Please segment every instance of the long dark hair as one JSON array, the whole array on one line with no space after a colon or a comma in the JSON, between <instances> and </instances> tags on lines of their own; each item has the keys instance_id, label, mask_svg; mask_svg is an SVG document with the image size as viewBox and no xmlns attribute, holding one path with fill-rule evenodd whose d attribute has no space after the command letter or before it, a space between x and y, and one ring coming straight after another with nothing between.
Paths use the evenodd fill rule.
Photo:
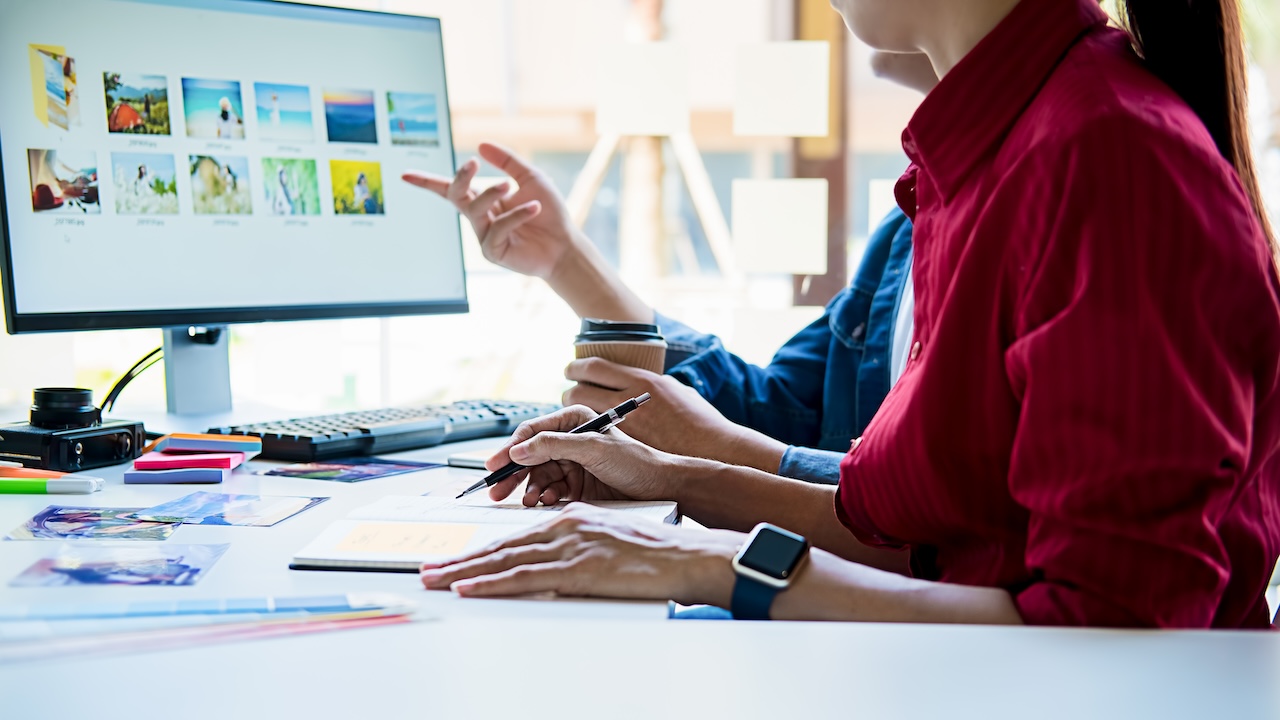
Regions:
<instances>
[{"instance_id":1,"label":"long dark hair","mask_svg":"<svg viewBox=\"0 0 1280 720\"><path fill-rule=\"evenodd\" d=\"M1280 256L1275 235L1267 217L1253 160L1247 118L1247 67L1239 0L1122 0L1121 9L1126 25L1149 69L1175 90L1191 107L1208 129L1220 152L1235 169L1260 221L1274 260Z\"/></svg>"}]
</instances>

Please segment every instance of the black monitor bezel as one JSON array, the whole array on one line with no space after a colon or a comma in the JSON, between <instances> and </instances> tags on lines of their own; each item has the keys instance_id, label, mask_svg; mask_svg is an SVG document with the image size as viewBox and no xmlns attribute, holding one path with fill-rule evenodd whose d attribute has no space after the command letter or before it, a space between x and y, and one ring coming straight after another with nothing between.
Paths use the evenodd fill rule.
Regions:
<instances>
[{"instance_id":1,"label":"black monitor bezel","mask_svg":"<svg viewBox=\"0 0 1280 720\"><path fill-rule=\"evenodd\" d=\"M469 308L465 263L463 267L463 295L461 300L380 303L289 305L265 307L190 308L136 311L70 312L48 313L18 313L13 278L12 253L7 204L4 188L3 153L0 153L0 251L0 282L3 286L6 331L9 335L44 332L207 326L247 323L467 313ZM433 20L443 36L442 24L439 18L330 6L312 6L284 0L218 0L228 4L247 3L266 4L285 7L302 15L355 13L401 17L415 20ZM447 120L449 164L456 172L456 151L454 147L445 60L441 41L440 60L446 80L443 86L443 111ZM100 278L68 278L67 282L100 283ZM463 237L458 231L459 254L461 258Z\"/></svg>"}]
</instances>

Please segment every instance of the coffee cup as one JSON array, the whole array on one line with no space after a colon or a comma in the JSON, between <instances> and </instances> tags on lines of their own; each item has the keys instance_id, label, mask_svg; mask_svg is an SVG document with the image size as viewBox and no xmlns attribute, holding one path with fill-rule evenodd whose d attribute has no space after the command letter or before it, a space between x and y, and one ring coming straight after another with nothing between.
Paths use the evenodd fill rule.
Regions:
<instances>
[{"instance_id":1,"label":"coffee cup","mask_svg":"<svg viewBox=\"0 0 1280 720\"><path fill-rule=\"evenodd\" d=\"M641 323L619 322L584 317L581 322L580 332L575 339L575 354L577 358L599 357L621 364L648 370L659 374L663 372L667 345L657 325Z\"/></svg>"}]
</instances>

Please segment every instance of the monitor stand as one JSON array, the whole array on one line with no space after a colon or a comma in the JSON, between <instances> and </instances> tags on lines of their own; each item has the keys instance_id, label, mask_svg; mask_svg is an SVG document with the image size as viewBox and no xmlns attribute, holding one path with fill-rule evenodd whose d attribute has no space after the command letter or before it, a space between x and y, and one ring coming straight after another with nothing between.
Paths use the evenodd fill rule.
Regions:
<instances>
[{"instance_id":1,"label":"monitor stand","mask_svg":"<svg viewBox=\"0 0 1280 720\"><path fill-rule=\"evenodd\" d=\"M167 412L172 415L184 416L193 415L205 416L229 413L232 408L229 355L229 330L225 327L185 327L164 329L163 344Z\"/></svg>"},{"instance_id":2,"label":"monitor stand","mask_svg":"<svg viewBox=\"0 0 1280 720\"><path fill-rule=\"evenodd\" d=\"M209 428L291 417L297 414L285 409L248 402L238 403L233 413L230 381L229 358L229 330L224 327L165 328L163 340L166 396L166 407L164 411L157 405L125 392L125 401L114 407L107 419L123 419L143 422L148 432L162 433L181 432L201 433Z\"/></svg>"}]
</instances>

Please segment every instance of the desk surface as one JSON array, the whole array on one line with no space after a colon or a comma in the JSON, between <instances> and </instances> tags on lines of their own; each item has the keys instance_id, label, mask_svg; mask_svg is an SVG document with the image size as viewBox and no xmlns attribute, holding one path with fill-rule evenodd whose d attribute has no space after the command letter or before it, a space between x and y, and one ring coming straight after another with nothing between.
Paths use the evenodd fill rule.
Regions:
<instances>
[{"instance_id":1,"label":"desk surface","mask_svg":"<svg viewBox=\"0 0 1280 720\"><path fill-rule=\"evenodd\" d=\"M232 542L232 547L195 587L97 587L9 588L7 581L52 548L48 542L0 542L0 604L388 590L413 597L440 619L388 627L92 659L41 662L0 668L0 717L40 717L50 709L91 711L95 718L136 717L141 710L189 718L268 717L347 718L400 717L720 717L1047 718L1280 718L1280 633L1152 633L1036 629L794 623L656 622L667 614L664 604L547 600L464 600L447 593L421 591L413 575L288 571L286 561L328 523L383 494L419 494L470 483L478 472L442 469L351 484L241 474L220 489L232 492L326 496L333 499L272 528L184 526L168 542ZM98 472L112 480L106 491L90 496L11 496L0 498L0 532L6 532L48 504L121 506L154 504L199 489L194 486L123 486L117 468ZM451 452L493 445L490 439L399 456L438 461Z\"/></svg>"},{"instance_id":2,"label":"desk surface","mask_svg":"<svg viewBox=\"0 0 1280 720\"><path fill-rule=\"evenodd\" d=\"M898 720L951 718L1124 719L1263 719L1280 717L1280 635L1269 633L1175 633L855 624L781 623L479 620L470 618L113 658L5 667L0 674L0 705L6 718L39 718L42 708L88 709L94 718L137 717L141 711L185 718L611 718L891 718Z\"/></svg>"},{"instance_id":3,"label":"desk surface","mask_svg":"<svg viewBox=\"0 0 1280 720\"><path fill-rule=\"evenodd\" d=\"M293 571L286 569L293 554L310 543L330 523L346 516L350 510L391 494L418 495L436 491L451 497L483 475L482 471L442 468L349 484L326 481L255 475L242 469L221 485L123 485L121 476L127 464L88 472L108 479L107 489L90 495L0 495L0 538L48 505L120 507L149 507L196 491L317 497L328 496L330 500L269 528L182 525L166 542L183 544L230 543L230 547L207 574L191 587L94 586L13 588L7 582L56 547L57 541L0 541L0 605L52 602L91 602L275 595L307 595L368 591L393 592L417 600L426 612L440 616L576 618L655 620L667 618L666 603L592 602L553 600L516 600L466 601L447 592L423 590L415 574ZM398 454L397 458L441 462L456 451L493 447L500 439L487 439ZM256 461L247 464L250 471L282 463Z\"/></svg>"}]
</instances>

